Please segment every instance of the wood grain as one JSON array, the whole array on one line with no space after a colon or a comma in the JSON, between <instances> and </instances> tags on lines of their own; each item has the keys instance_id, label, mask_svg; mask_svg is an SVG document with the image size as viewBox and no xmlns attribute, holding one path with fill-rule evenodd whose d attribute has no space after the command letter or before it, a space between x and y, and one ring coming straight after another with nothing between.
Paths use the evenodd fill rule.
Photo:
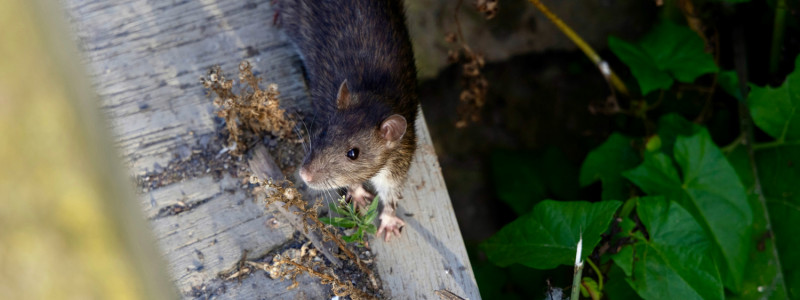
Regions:
<instances>
[{"instance_id":1,"label":"wood grain","mask_svg":"<svg viewBox=\"0 0 800 300\"><path fill-rule=\"evenodd\" d=\"M272 24L274 13L268 1L156 1L62 0L104 110L111 122L117 145L135 177L167 172L183 162L191 169L164 185L141 186L140 203L149 220L176 285L185 298L214 296L220 299L319 299L329 296L329 288L302 276L300 289L284 290L291 282L274 281L260 273L239 282L223 282L217 274L233 267L246 249L252 259L289 242L295 230L281 215L274 216L241 187L241 181L225 172L217 173L203 165L191 165L192 161L222 147L214 144L217 130L210 98L206 96L198 80L215 64L233 73L242 59L248 59L264 81L278 83L284 105L291 111L309 106L299 58L278 28ZM395 299L436 299L435 290L446 289L464 298L479 299L478 291L424 119L420 118L417 128L420 143L399 209L400 215L407 223L403 237L388 243L372 241L385 290Z\"/></svg>"}]
</instances>

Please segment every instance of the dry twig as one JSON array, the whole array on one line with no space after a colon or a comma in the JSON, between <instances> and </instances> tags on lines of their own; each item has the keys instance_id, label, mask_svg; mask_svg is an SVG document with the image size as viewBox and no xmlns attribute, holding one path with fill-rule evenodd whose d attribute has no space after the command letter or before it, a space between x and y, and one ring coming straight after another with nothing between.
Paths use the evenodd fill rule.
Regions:
<instances>
[{"instance_id":1,"label":"dry twig","mask_svg":"<svg viewBox=\"0 0 800 300\"><path fill-rule=\"evenodd\" d=\"M214 66L209 72L207 78L201 78L201 82L206 89L215 94L214 105L219 109L217 115L225 120L227 129L229 133L228 148L236 155L242 155L246 150L246 133L257 135L268 133L282 139L288 138L291 134L296 122L285 115L285 111L280 108L279 92L277 84L269 84L267 90L262 90L259 86L260 78L252 74L252 66L246 61L242 61L239 66L239 81L245 84L238 94L233 92L234 80L225 78L219 66Z\"/></svg>"}]
</instances>

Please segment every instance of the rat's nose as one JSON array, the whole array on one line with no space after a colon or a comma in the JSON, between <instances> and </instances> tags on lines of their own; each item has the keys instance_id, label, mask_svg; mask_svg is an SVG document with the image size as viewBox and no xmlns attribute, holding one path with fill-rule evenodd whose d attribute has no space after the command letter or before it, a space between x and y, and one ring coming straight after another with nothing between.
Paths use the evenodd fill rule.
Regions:
<instances>
[{"instance_id":1,"label":"rat's nose","mask_svg":"<svg viewBox=\"0 0 800 300\"><path fill-rule=\"evenodd\" d=\"M307 183L313 180L313 177L310 171L305 167L301 167L299 173L301 179Z\"/></svg>"}]
</instances>

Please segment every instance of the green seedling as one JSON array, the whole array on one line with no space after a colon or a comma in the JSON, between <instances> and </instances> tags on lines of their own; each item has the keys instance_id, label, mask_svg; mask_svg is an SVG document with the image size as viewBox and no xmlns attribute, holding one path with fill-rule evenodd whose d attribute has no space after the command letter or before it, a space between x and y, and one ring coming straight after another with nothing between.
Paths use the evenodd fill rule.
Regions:
<instances>
[{"instance_id":1,"label":"green seedling","mask_svg":"<svg viewBox=\"0 0 800 300\"><path fill-rule=\"evenodd\" d=\"M342 240L348 243L356 242L358 247L362 247L366 245L365 235L368 233L374 235L378 229L373 223L377 215L378 204L379 200L377 196L373 200L365 212L359 212L356 208L356 203L347 203L343 195L339 200L329 203L330 212L335 212L341 217L327 217L319 218L320 221L326 224L343 228L354 232L348 235L343 236Z\"/></svg>"}]
</instances>

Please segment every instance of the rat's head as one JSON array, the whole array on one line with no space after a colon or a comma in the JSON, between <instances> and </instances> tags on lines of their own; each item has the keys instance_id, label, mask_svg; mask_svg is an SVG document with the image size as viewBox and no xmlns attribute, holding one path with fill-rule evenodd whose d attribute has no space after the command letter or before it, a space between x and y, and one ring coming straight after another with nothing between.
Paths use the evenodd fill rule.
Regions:
<instances>
[{"instance_id":1,"label":"rat's head","mask_svg":"<svg viewBox=\"0 0 800 300\"><path fill-rule=\"evenodd\" d=\"M325 118L327 123L320 124L315 131L311 133L310 146L299 172L300 177L312 189L329 189L356 185L368 180L382 169L395 149L399 147L407 127L407 121L403 116L391 113L391 107L380 107L374 103L387 103L383 101L377 101L368 97L380 97L374 94L366 92L350 92L346 79L340 86L336 100L336 111Z\"/></svg>"}]
</instances>

